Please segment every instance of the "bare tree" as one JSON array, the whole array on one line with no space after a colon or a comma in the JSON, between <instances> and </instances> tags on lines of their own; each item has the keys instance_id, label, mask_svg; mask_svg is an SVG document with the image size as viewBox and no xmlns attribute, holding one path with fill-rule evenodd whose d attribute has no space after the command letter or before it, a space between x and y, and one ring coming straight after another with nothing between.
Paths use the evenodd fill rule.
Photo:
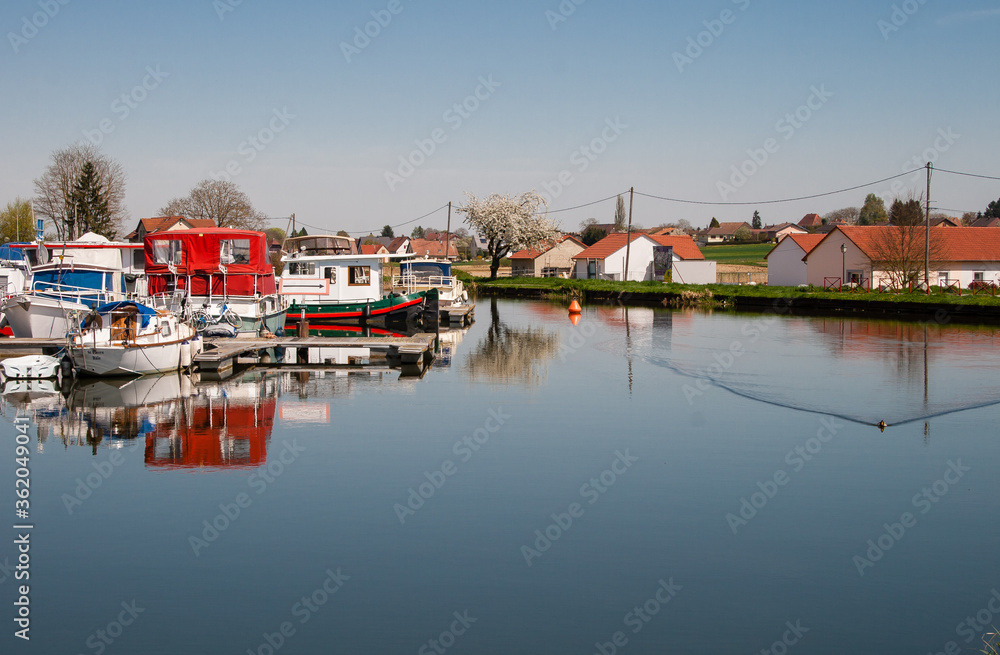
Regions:
<instances>
[{"instance_id":1,"label":"bare tree","mask_svg":"<svg viewBox=\"0 0 1000 655\"><path fill-rule=\"evenodd\" d=\"M254 230L263 230L267 216L254 208L249 198L235 183L228 181L204 179L186 197L173 199L159 211L164 216L183 216L190 219L211 219L220 227Z\"/></svg>"},{"instance_id":2,"label":"bare tree","mask_svg":"<svg viewBox=\"0 0 1000 655\"><path fill-rule=\"evenodd\" d=\"M130 217L124 204L126 175L120 164L102 153L98 147L90 143L80 143L52 153L50 164L42 176L34 181L36 193L34 208L36 214L52 221L60 238L74 239L80 236L81 229L78 223L72 195L81 176L85 162L90 162L94 170L95 182L101 190L101 201L106 203L111 223L116 231L121 232Z\"/></svg>"},{"instance_id":3,"label":"bare tree","mask_svg":"<svg viewBox=\"0 0 1000 655\"><path fill-rule=\"evenodd\" d=\"M919 225L893 225L868 228L871 232L870 250L869 254L872 264L873 271L882 273L895 288L903 288L912 283L916 284L923 278L926 246L925 226ZM930 268L933 272L943 257L944 245L934 228L930 234Z\"/></svg>"},{"instance_id":4,"label":"bare tree","mask_svg":"<svg viewBox=\"0 0 1000 655\"><path fill-rule=\"evenodd\" d=\"M841 221L849 225L853 225L857 223L861 213L861 209L857 207L846 207L826 213L823 217L828 225Z\"/></svg>"}]
</instances>

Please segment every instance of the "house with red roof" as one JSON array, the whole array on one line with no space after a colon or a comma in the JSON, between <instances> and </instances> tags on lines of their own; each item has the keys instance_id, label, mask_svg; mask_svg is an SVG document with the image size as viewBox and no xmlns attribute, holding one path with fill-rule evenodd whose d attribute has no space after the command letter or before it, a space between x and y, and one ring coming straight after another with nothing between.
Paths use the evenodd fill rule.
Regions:
<instances>
[{"instance_id":1,"label":"house with red roof","mask_svg":"<svg viewBox=\"0 0 1000 655\"><path fill-rule=\"evenodd\" d=\"M734 241L736 233L740 229L745 227L748 232L752 230L751 224L744 222L721 222L717 228L710 228L707 232L707 244L720 244Z\"/></svg>"},{"instance_id":2,"label":"house with red roof","mask_svg":"<svg viewBox=\"0 0 1000 655\"><path fill-rule=\"evenodd\" d=\"M181 216L166 217L142 218L135 229L124 238L131 242L142 242L147 234L158 232L197 228L211 228L216 226L213 219L191 219Z\"/></svg>"},{"instance_id":3,"label":"house with red roof","mask_svg":"<svg viewBox=\"0 0 1000 655\"><path fill-rule=\"evenodd\" d=\"M690 236L672 236L641 234L612 233L571 258L576 262L575 277L579 279L604 279L642 281L655 279L653 266L654 248L667 245L672 248L673 281L689 283L716 283L715 261L706 261L703 254ZM628 273L625 275L626 255L628 259Z\"/></svg>"},{"instance_id":4,"label":"house with red roof","mask_svg":"<svg viewBox=\"0 0 1000 655\"><path fill-rule=\"evenodd\" d=\"M445 249L446 240L437 241L425 239L410 239L410 250L418 257L424 257L442 259L446 258L452 261L458 260L459 256L456 243L454 239L448 240L448 250L446 254Z\"/></svg>"},{"instance_id":5,"label":"house with red roof","mask_svg":"<svg viewBox=\"0 0 1000 655\"><path fill-rule=\"evenodd\" d=\"M803 233L791 233L779 242L765 257L768 273L767 284L771 286L796 286L808 284L807 265L804 260L805 256L823 240L825 235Z\"/></svg>"},{"instance_id":6,"label":"house with red roof","mask_svg":"<svg viewBox=\"0 0 1000 655\"><path fill-rule=\"evenodd\" d=\"M572 258L587 248L585 244L577 238L571 235L564 235L554 242L547 244L539 249L527 249L516 252L510 255L512 277L571 277L576 264Z\"/></svg>"},{"instance_id":7,"label":"house with red roof","mask_svg":"<svg viewBox=\"0 0 1000 655\"><path fill-rule=\"evenodd\" d=\"M820 215L813 213L805 215L799 222L798 225L804 228L817 228L824 224Z\"/></svg>"},{"instance_id":8,"label":"house with red roof","mask_svg":"<svg viewBox=\"0 0 1000 655\"><path fill-rule=\"evenodd\" d=\"M912 242L921 257L925 240L925 227L902 228L895 226L838 226L821 240L804 258L807 268L808 283L821 288L827 278L842 278L868 286L870 280L872 288L889 283L888 275L877 262L885 259L883 244L886 235L902 235L904 230L912 230ZM965 289L974 281L1000 283L1000 230L987 230L971 227L931 227L931 239L934 244L933 249L939 253L930 261L931 285L959 283Z\"/></svg>"}]
</instances>

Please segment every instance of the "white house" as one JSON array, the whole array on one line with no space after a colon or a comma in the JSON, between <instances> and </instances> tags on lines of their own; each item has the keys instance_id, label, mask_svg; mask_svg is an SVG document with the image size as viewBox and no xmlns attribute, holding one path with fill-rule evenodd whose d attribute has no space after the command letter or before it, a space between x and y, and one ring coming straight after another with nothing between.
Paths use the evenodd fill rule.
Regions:
<instances>
[{"instance_id":1,"label":"white house","mask_svg":"<svg viewBox=\"0 0 1000 655\"><path fill-rule=\"evenodd\" d=\"M613 233L573 257L576 262L576 279L601 279L643 281L654 279L653 270L653 250L655 246L673 246L673 281L678 282L703 284L716 282L715 261L705 261L704 256L690 237L652 235L635 233L631 235L628 257L628 274L625 275L626 246L629 241L626 233Z\"/></svg>"},{"instance_id":2,"label":"white house","mask_svg":"<svg viewBox=\"0 0 1000 655\"><path fill-rule=\"evenodd\" d=\"M808 283L822 288L824 281L841 278L853 282L861 282L867 286L870 279L872 288L889 282L887 275L871 262L879 259L878 231L900 231L896 226L838 226L821 240L805 257ZM965 290L975 281L1000 283L1000 230L995 231L969 227L931 227L931 239L938 244L935 248L941 253L931 261L931 285L957 283ZM925 239L922 227L917 227L913 240L920 253Z\"/></svg>"},{"instance_id":3,"label":"white house","mask_svg":"<svg viewBox=\"0 0 1000 655\"><path fill-rule=\"evenodd\" d=\"M803 258L824 239L825 235L820 235L800 233L793 233L780 240L778 244L765 256L768 272L767 285L772 286L795 286L808 284L807 265Z\"/></svg>"}]
</instances>

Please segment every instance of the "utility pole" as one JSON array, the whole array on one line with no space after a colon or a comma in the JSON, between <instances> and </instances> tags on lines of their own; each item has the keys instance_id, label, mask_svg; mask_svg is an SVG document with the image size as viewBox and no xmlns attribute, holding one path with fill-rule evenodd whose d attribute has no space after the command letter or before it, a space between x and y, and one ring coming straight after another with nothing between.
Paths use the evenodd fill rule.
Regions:
<instances>
[{"instance_id":1,"label":"utility pole","mask_svg":"<svg viewBox=\"0 0 1000 655\"><path fill-rule=\"evenodd\" d=\"M929 161L926 165L927 173L926 206L925 246L925 283L927 295L930 295L929 270L929 256L930 234L930 192L932 165Z\"/></svg>"},{"instance_id":2,"label":"utility pole","mask_svg":"<svg viewBox=\"0 0 1000 655\"><path fill-rule=\"evenodd\" d=\"M445 245L445 249L444 254L445 260L449 260L450 250L450 227L451 215L452 203L453 202L449 201L448 206L448 211L446 233Z\"/></svg>"},{"instance_id":3,"label":"utility pole","mask_svg":"<svg viewBox=\"0 0 1000 655\"><path fill-rule=\"evenodd\" d=\"M630 188L629 214L628 218L627 237L626 248L625 269L623 277L624 281L628 281L630 251L632 216L634 193L634 186Z\"/></svg>"},{"instance_id":4,"label":"utility pole","mask_svg":"<svg viewBox=\"0 0 1000 655\"><path fill-rule=\"evenodd\" d=\"M292 231L292 235L293 237L296 231L295 213L291 214Z\"/></svg>"}]
</instances>

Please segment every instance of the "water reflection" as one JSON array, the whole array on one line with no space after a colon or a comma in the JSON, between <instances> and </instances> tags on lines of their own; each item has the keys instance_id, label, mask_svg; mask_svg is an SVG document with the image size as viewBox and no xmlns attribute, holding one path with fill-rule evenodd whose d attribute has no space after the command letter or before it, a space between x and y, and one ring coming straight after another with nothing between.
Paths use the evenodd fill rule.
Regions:
<instances>
[{"instance_id":1,"label":"water reflection","mask_svg":"<svg viewBox=\"0 0 1000 655\"><path fill-rule=\"evenodd\" d=\"M559 333L541 327L533 326L515 326L502 321L496 298L492 298L490 304L490 323L486 333L469 353L465 362L464 371L472 380L490 382L518 382L530 386L538 386L546 378L548 361L555 357L559 349Z\"/></svg>"}]
</instances>

